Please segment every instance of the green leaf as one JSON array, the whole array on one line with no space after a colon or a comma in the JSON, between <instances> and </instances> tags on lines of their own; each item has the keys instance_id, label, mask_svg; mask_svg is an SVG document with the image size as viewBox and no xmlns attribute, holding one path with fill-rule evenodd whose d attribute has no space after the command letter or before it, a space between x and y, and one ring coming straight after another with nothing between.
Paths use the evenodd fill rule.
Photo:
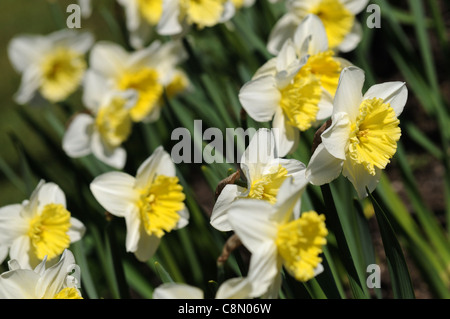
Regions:
<instances>
[{"instance_id":1,"label":"green leaf","mask_svg":"<svg viewBox=\"0 0 450 319\"><path fill-rule=\"evenodd\" d=\"M387 215L369 191L368 192L374 208L382 239L387 261L394 297L398 299L414 299L415 295L406 261L399 243Z\"/></svg>"},{"instance_id":2,"label":"green leaf","mask_svg":"<svg viewBox=\"0 0 450 319\"><path fill-rule=\"evenodd\" d=\"M166 270L159 262L155 261L154 263L155 269L158 275L163 283L173 283L174 281L170 275Z\"/></svg>"}]
</instances>

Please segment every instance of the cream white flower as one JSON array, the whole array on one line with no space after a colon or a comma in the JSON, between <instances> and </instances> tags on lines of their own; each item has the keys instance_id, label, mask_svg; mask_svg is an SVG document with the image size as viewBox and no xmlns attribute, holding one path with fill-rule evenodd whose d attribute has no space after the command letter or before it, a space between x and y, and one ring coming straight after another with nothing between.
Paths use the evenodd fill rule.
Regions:
<instances>
[{"instance_id":1,"label":"cream white flower","mask_svg":"<svg viewBox=\"0 0 450 319\"><path fill-rule=\"evenodd\" d=\"M90 113L80 113L74 116L71 120L62 140L62 147L68 156L75 158L79 158L92 154L101 161L117 169L122 169L126 162L126 150L120 145L127 140L132 130L132 120L130 114L130 109L136 102L136 92L132 90L121 92L108 91L104 82L97 80L90 80L87 78L99 76L94 73L87 73L86 78L88 83L95 84L97 86L85 86L84 91L83 99L85 106L89 109Z\"/></svg>"},{"instance_id":2,"label":"cream white flower","mask_svg":"<svg viewBox=\"0 0 450 319\"><path fill-rule=\"evenodd\" d=\"M86 74L95 72L96 76L86 75L85 87L97 87L103 83L107 86L107 90L118 91L134 90L137 94L137 100L130 110L130 116L134 122L144 121L149 122L155 121L159 118L163 100L164 90L168 98L172 97L188 88L189 82L185 73L177 66L188 58L180 42L173 41L162 44L158 41L153 42L149 47L132 52L128 52L120 46L111 42L102 41L97 43L92 49L90 56L90 68Z\"/></svg>"},{"instance_id":3,"label":"cream white flower","mask_svg":"<svg viewBox=\"0 0 450 319\"><path fill-rule=\"evenodd\" d=\"M206 27L212 27L218 24L226 22L234 16L235 12L235 8L231 0L164 0L162 15L157 27L157 32L162 35L178 35L186 33L192 25L200 29Z\"/></svg>"},{"instance_id":4,"label":"cream white flower","mask_svg":"<svg viewBox=\"0 0 450 319\"><path fill-rule=\"evenodd\" d=\"M153 299L204 299L204 293L200 288L186 284L174 283L165 283L155 288L153 295ZM246 278L233 278L225 281L220 285L215 295L215 299L248 299L251 292L251 282Z\"/></svg>"},{"instance_id":5,"label":"cream white flower","mask_svg":"<svg viewBox=\"0 0 450 319\"><path fill-rule=\"evenodd\" d=\"M352 182L360 198L367 196L366 186L371 193L375 188L379 181L381 170L385 168L395 153L401 133L398 117L402 112L407 100L408 92L404 82L388 82L371 86L363 96L362 91L365 78L363 71L356 67L347 67L342 72L335 97L331 124L321 135L321 142L313 153L305 174L312 184L319 185L328 183L338 177L341 173Z\"/></svg>"},{"instance_id":6,"label":"cream white flower","mask_svg":"<svg viewBox=\"0 0 450 319\"><path fill-rule=\"evenodd\" d=\"M13 38L8 46L8 55L13 67L22 76L20 86L17 93L15 94L14 99L18 104L26 104L40 96L51 102L57 102L65 100L67 97L76 91L80 84L87 66L85 59L85 54L90 48L94 41L92 34L88 32L79 33L73 30L61 30L45 36L41 35L21 35Z\"/></svg>"},{"instance_id":7,"label":"cream white flower","mask_svg":"<svg viewBox=\"0 0 450 319\"><path fill-rule=\"evenodd\" d=\"M88 18L91 16L92 12L92 7L91 0L78 0L78 3L81 9L81 14L83 18Z\"/></svg>"},{"instance_id":8,"label":"cream white flower","mask_svg":"<svg viewBox=\"0 0 450 319\"><path fill-rule=\"evenodd\" d=\"M221 231L231 231L232 227L228 220L227 211L231 203L240 199L252 198L267 201L275 204L277 195L282 184L290 176L299 180L305 180L305 165L299 161L294 159L286 159L278 158L274 136L271 130L267 129L259 129L252 138L240 161L241 170L244 174L247 184L246 188L233 184L229 184L224 187L216 201L212 213L210 222L212 226Z\"/></svg>"},{"instance_id":9,"label":"cream white flower","mask_svg":"<svg viewBox=\"0 0 450 319\"><path fill-rule=\"evenodd\" d=\"M265 201L250 199L235 201L230 206L228 214L229 221L232 225L236 235L240 238L243 244L251 253L250 263L247 278L251 278L252 288L251 297L277 298L282 281L281 272L282 267L298 281L308 281L323 271L321 254L322 248L326 243L327 230L325 226L324 215L320 215L313 211L301 212L297 204L307 184L307 181L295 181L291 177L283 183L277 197L275 205Z\"/></svg>"},{"instance_id":10,"label":"cream white flower","mask_svg":"<svg viewBox=\"0 0 450 319\"><path fill-rule=\"evenodd\" d=\"M0 275L0 299L82 299L81 293L78 288L80 284L79 279L71 273L76 272L80 269L76 264L74 257L71 251L66 249L62 253L60 260L51 267L46 269L45 265L47 260L46 256L41 263L34 268L34 270L22 268L19 262L13 259L8 262L9 270Z\"/></svg>"},{"instance_id":11,"label":"cream white flower","mask_svg":"<svg viewBox=\"0 0 450 319\"><path fill-rule=\"evenodd\" d=\"M16 259L22 267L31 269L40 263L45 257L50 261L61 254L72 243L81 239L85 232L85 226L78 219L71 217L71 213L66 208L66 200L63 192L55 183L47 183L41 181L32 194L29 201L25 201L21 204L8 205L0 208L0 242L9 248L9 253L10 259Z\"/></svg>"},{"instance_id":12,"label":"cream white flower","mask_svg":"<svg viewBox=\"0 0 450 319\"><path fill-rule=\"evenodd\" d=\"M127 230L126 239L126 250L135 254L138 260L145 261L151 258L157 249L161 239L167 232L184 227L188 224L189 213L183 202L185 198L182 187L176 175L176 168L168 153L160 145L148 159L144 161L138 169L136 177L122 172L109 172L96 177L89 187L97 201L112 215L125 218Z\"/></svg>"},{"instance_id":13,"label":"cream white flower","mask_svg":"<svg viewBox=\"0 0 450 319\"><path fill-rule=\"evenodd\" d=\"M322 81L326 79L325 75L321 70L318 74L324 77L314 74L318 66L324 65L328 69L335 61L328 62L327 56L321 57L320 53L311 57L311 63L308 55L298 56L299 51L290 38L285 43L279 55L269 60L261 67L257 71L250 81L244 84L239 93L239 99L246 112L256 121L261 122L272 121L279 155L281 157L293 152L297 147L301 131L305 131L331 115L332 103L332 98ZM311 37L309 33L299 31L297 42L308 33L307 39L316 39L308 42L304 40L301 44L309 44L312 52L316 50L314 45L324 37ZM310 24L303 24L307 27Z\"/></svg>"},{"instance_id":14,"label":"cream white flower","mask_svg":"<svg viewBox=\"0 0 450 319\"><path fill-rule=\"evenodd\" d=\"M348 52L354 49L360 41L362 36L362 29L360 23L356 20L355 16L363 10L367 5L370 0L291 0L286 2L286 12L278 21L273 28L269 36L267 47L270 53L277 54L287 39L291 38L296 28L308 14L314 14L320 17L325 27L329 43L330 49Z\"/></svg>"}]
</instances>

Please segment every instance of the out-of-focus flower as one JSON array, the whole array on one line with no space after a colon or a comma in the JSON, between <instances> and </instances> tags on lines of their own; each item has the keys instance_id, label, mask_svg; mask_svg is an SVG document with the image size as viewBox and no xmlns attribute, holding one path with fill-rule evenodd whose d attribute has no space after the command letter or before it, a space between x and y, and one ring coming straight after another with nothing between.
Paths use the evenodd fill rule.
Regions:
<instances>
[{"instance_id":1,"label":"out-of-focus flower","mask_svg":"<svg viewBox=\"0 0 450 319\"><path fill-rule=\"evenodd\" d=\"M8 205L0 208L0 242L9 247L9 253L10 259L16 259L22 267L31 269L41 262L45 257L50 261L61 254L72 243L81 239L85 232L85 226L78 219L71 217L71 213L66 208L66 200L63 192L55 183L47 183L41 181L32 194L29 201L27 200L20 204Z\"/></svg>"},{"instance_id":2,"label":"out-of-focus flower","mask_svg":"<svg viewBox=\"0 0 450 319\"><path fill-rule=\"evenodd\" d=\"M166 0L116 0L124 8L126 20L126 25L130 35L130 43L133 48L138 49L142 49L144 45L151 35L155 26L159 23L163 10L163 4Z\"/></svg>"},{"instance_id":3,"label":"out-of-focus flower","mask_svg":"<svg viewBox=\"0 0 450 319\"><path fill-rule=\"evenodd\" d=\"M62 253L60 260L54 265L46 269L45 265L47 260L46 256L41 263L34 268L34 270L21 268L20 263L16 260L11 260L8 262L9 270L0 275L0 299L82 299L81 293L78 288L80 284L79 279L72 273L77 271L78 267L75 262L74 256L70 250L65 249Z\"/></svg>"},{"instance_id":4,"label":"out-of-focus flower","mask_svg":"<svg viewBox=\"0 0 450 319\"><path fill-rule=\"evenodd\" d=\"M363 70L356 67L347 67L342 72L335 96L331 124L320 136L321 142L313 153L306 171L306 176L312 184L321 185L328 183L338 177L341 173L352 182L360 198L367 196L366 186L370 192L374 190L379 181L381 170L385 168L397 150L397 142L401 135L398 117L402 112L407 100L408 93L404 82L388 82L371 86L363 96L362 91L365 78Z\"/></svg>"},{"instance_id":5,"label":"out-of-focus flower","mask_svg":"<svg viewBox=\"0 0 450 319\"><path fill-rule=\"evenodd\" d=\"M328 39L330 49L346 52L353 50L361 40L362 34L362 29L360 23L356 20L355 16L363 10L368 4L368 0L292 0L286 2L286 13L278 21L273 28L270 34L267 46L269 51L273 54L277 54L287 39L291 38L297 27L308 14L313 14L319 17L324 24Z\"/></svg>"},{"instance_id":6,"label":"out-of-focus flower","mask_svg":"<svg viewBox=\"0 0 450 319\"><path fill-rule=\"evenodd\" d=\"M96 84L93 86L85 86L84 90L83 101L90 113L80 113L74 116L71 120L62 140L62 146L67 155L73 158L83 157L92 153L96 158L113 167L118 169L122 169L126 162L126 151L121 145L126 141L132 130L132 121L129 110L136 102L136 92L132 90L122 92L108 91L105 83L99 80L90 80L89 77L95 77L99 75L93 73L86 73L86 83Z\"/></svg>"},{"instance_id":7,"label":"out-of-focus flower","mask_svg":"<svg viewBox=\"0 0 450 319\"><path fill-rule=\"evenodd\" d=\"M155 288L153 295L153 299L204 299L204 292L199 288L187 284L171 283L165 283ZM250 298L251 288L251 283L247 278L241 277L243 278L233 278L225 281L219 286L214 299L245 299Z\"/></svg>"},{"instance_id":8,"label":"out-of-focus flower","mask_svg":"<svg viewBox=\"0 0 450 319\"><path fill-rule=\"evenodd\" d=\"M81 14L83 18L88 18L91 16L92 12L92 7L91 0L78 0L79 5L81 9Z\"/></svg>"},{"instance_id":9,"label":"out-of-focus flower","mask_svg":"<svg viewBox=\"0 0 450 319\"><path fill-rule=\"evenodd\" d=\"M85 59L85 55L92 45L94 40L92 34L88 32L79 33L73 30L61 30L45 36L41 35L21 35L12 39L8 46L8 56L14 68L22 76L20 88L13 98L19 104L24 104L28 103L38 96L37 93L50 102L57 102L62 101L76 91L80 84L87 66Z\"/></svg>"},{"instance_id":10,"label":"out-of-focus flower","mask_svg":"<svg viewBox=\"0 0 450 319\"><path fill-rule=\"evenodd\" d=\"M305 165L299 161L294 159L283 159L277 157L276 144L271 130L267 129L259 129L252 138L247 148L241 158L241 169L245 176L247 183L247 188L242 187L235 184L229 184L225 186L218 197L213 209L210 222L212 226L221 231L231 231L232 227L228 220L227 211L231 203L237 200L249 198L264 200L274 204L277 199L277 195L282 184L290 176L299 180L305 180Z\"/></svg>"},{"instance_id":11,"label":"out-of-focus flower","mask_svg":"<svg viewBox=\"0 0 450 319\"><path fill-rule=\"evenodd\" d=\"M150 122L158 120L163 103L164 93L169 98L189 88L189 81L185 73L177 66L188 58L180 42L173 41L162 44L158 41L153 42L148 48L131 52L127 52L120 46L114 43L104 41L96 44L92 49L90 56L90 68L86 73L95 73L95 76L86 75L85 87L97 87L99 81L106 84L108 91L123 91L132 90L137 93L136 103L130 109L130 116L134 122L146 121Z\"/></svg>"},{"instance_id":12,"label":"out-of-focus flower","mask_svg":"<svg viewBox=\"0 0 450 319\"><path fill-rule=\"evenodd\" d=\"M330 116L332 103L329 92L322 88L321 78L312 72L316 66L313 62L308 64L308 56L299 57L293 41L289 38L284 45L278 56L271 59L258 69L252 79L243 86L239 93L239 99L244 109L255 121L262 122L273 120L271 125L274 129L275 139L278 143L277 147L279 156L282 157L294 151L298 144L300 136L299 132L307 130L318 122L323 120ZM319 75L324 71L318 67ZM315 57L317 62L322 59Z\"/></svg>"},{"instance_id":13,"label":"out-of-focus flower","mask_svg":"<svg viewBox=\"0 0 450 319\"><path fill-rule=\"evenodd\" d=\"M188 223L189 213L184 203L185 195L176 175L175 166L167 152L160 145L148 159L144 161L138 169L136 177L122 172L109 172L96 177L89 187L97 201L112 215L125 218L127 228L126 241L126 250L135 254L138 260L145 261L152 257L159 245L161 239L166 232L185 227Z\"/></svg>"},{"instance_id":14,"label":"out-of-focus flower","mask_svg":"<svg viewBox=\"0 0 450 319\"><path fill-rule=\"evenodd\" d=\"M164 0L163 5L163 12L157 28L158 33L162 35L177 35L186 32L191 26L195 26L200 29L206 27L212 27L220 23L228 21L235 13L235 8L231 0Z\"/></svg>"},{"instance_id":15,"label":"out-of-focus flower","mask_svg":"<svg viewBox=\"0 0 450 319\"><path fill-rule=\"evenodd\" d=\"M247 278L251 278L252 288L251 297L277 298L282 281L281 272L282 267L297 280L304 282L309 280L323 271L321 254L328 233L324 220L324 215L320 215L313 211L300 212L297 203L300 199L307 184L306 181L294 181L291 177L284 182L278 194L276 203L272 205L268 202L249 199L232 202L229 211L229 221L232 225L235 232L245 246L251 253L250 263Z\"/></svg>"}]
</instances>

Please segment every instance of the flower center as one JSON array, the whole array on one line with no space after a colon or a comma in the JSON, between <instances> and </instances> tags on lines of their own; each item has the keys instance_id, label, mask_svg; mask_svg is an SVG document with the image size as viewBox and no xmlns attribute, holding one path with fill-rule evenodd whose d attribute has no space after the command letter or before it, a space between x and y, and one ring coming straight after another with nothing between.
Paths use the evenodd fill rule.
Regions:
<instances>
[{"instance_id":1,"label":"flower center","mask_svg":"<svg viewBox=\"0 0 450 319\"><path fill-rule=\"evenodd\" d=\"M164 231L169 232L174 229L181 216L177 213L184 208L184 203L185 197L182 186L178 183L179 181L177 177L170 177L162 175L158 175L149 190L142 192L140 203L139 202L141 220L145 230L148 235L155 235L161 238L164 234Z\"/></svg>"},{"instance_id":2,"label":"flower center","mask_svg":"<svg viewBox=\"0 0 450 319\"><path fill-rule=\"evenodd\" d=\"M223 13L224 9L224 4L227 0L181 0L180 3L182 15L186 16L188 24L196 24L200 28L206 27L210 27L216 25L219 21Z\"/></svg>"},{"instance_id":3,"label":"flower center","mask_svg":"<svg viewBox=\"0 0 450 319\"><path fill-rule=\"evenodd\" d=\"M314 277L314 270L323 259L318 255L322 253L322 246L327 243L326 238L328 234L325 224L325 215L319 215L314 211L308 211L301 214L300 218L279 226L276 241L279 254L283 260L283 264L290 274L300 281L307 281Z\"/></svg>"},{"instance_id":4,"label":"flower center","mask_svg":"<svg viewBox=\"0 0 450 319\"><path fill-rule=\"evenodd\" d=\"M319 4L314 7L310 10L310 13L317 15L321 20L324 25L328 39L330 49L331 48L335 48L343 41L346 36L351 30L353 26L355 17L339 0L322 0Z\"/></svg>"},{"instance_id":5,"label":"flower center","mask_svg":"<svg viewBox=\"0 0 450 319\"><path fill-rule=\"evenodd\" d=\"M70 221L71 215L64 207L62 204L47 204L42 210L41 214L35 216L30 222L28 233L31 243L34 248L37 258L41 260L47 255L48 261L61 254L65 249L69 247L70 241L69 235L67 233L71 226Z\"/></svg>"},{"instance_id":6,"label":"flower center","mask_svg":"<svg viewBox=\"0 0 450 319\"><path fill-rule=\"evenodd\" d=\"M308 130L316 120L317 113L319 109L318 104L321 97L321 90L320 81L314 76L303 77L300 71L294 78L291 83L281 90L281 98L280 105L288 119L288 124L292 126L296 127L302 131Z\"/></svg>"},{"instance_id":7,"label":"flower center","mask_svg":"<svg viewBox=\"0 0 450 319\"><path fill-rule=\"evenodd\" d=\"M137 1L139 9L142 15L150 25L154 25L158 24L162 14L162 0L139 0Z\"/></svg>"},{"instance_id":8,"label":"flower center","mask_svg":"<svg viewBox=\"0 0 450 319\"><path fill-rule=\"evenodd\" d=\"M41 92L42 96L50 101L55 102L61 101L65 99L76 90L82 78L87 66L82 53L61 47L54 50L43 59L41 66L42 73Z\"/></svg>"},{"instance_id":9,"label":"flower center","mask_svg":"<svg viewBox=\"0 0 450 319\"><path fill-rule=\"evenodd\" d=\"M287 173L288 173L287 169L280 165L271 168L269 172L260 178L253 181L248 196L250 198L267 200L273 205L276 201L276 197L280 187L284 181L288 177Z\"/></svg>"},{"instance_id":10,"label":"flower center","mask_svg":"<svg viewBox=\"0 0 450 319\"><path fill-rule=\"evenodd\" d=\"M109 105L100 108L96 117L96 121L95 121L97 128L103 139L108 145L114 148L120 145L127 139L131 132L132 123L129 111L124 107L126 100L120 97L114 97L111 101Z\"/></svg>"},{"instance_id":11,"label":"flower center","mask_svg":"<svg viewBox=\"0 0 450 319\"><path fill-rule=\"evenodd\" d=\"M399 122L392 107L388 104L384 103L382 99L376 98L364 100L360 106L359 113L355 123L352 123L348 149L350 160L354 163L363 165L371 175L375 175L375 167L384 169L396 152L397 142L400 139L401 133L399 126Z\"/></svg>"},{"instance_id":12,"label":"flower center","mask_svg":"<svg viewBox=\"0 0 450 319\"><path fill-rule=\"evenodd\" d=\"M133 89L137 91L139 96L135 106L131 107L130 114L133 121L138 122L142 120L151 113L151 111L155 108L163 93L163 86L158 81L158 75L157 71L151 68L141 68L137 71L133 71L125 72L118 82L118 85L121 90Z\"/></svg>"},{"instance_id":13,"label":"flower center","mask_svg":"<svg viewBox=\"0 0 450 319\"><path fill-rule=\"evenodd\" d=\"M53 297L53 299L83 299L76 288L63 288L62 290Z\"/></svg>"},{"instance_id":14,"label":"flower center","mask_svg":"<svg viewBox=\"0 0 450 319\"><path fill-rule=\"evenodd\" d=\"M312 75L316 76L319 80L321 85L325 89L334 97L336 91L342 69L340 62L333 58L334 53L331 49L327 51L318 53L309 57L306 64L301 68L300 73L302 77L307 77Z\"/></svg>"}]
</instances>

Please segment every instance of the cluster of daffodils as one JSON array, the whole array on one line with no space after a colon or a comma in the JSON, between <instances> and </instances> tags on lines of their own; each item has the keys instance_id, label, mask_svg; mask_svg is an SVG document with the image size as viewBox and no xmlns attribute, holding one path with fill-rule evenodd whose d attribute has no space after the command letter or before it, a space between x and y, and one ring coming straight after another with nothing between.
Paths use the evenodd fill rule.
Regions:
<instances>
[{"instance_id":1,"label":"cluster of daffodils","mask_svg":"<svg viewBox=\"0 0 450 319\"><path fill-rule=\"evenodd\" d=\"M352 183L358 197L363 198L376 188L382 171L394 156L401 133L398 119L406 103L408 92L404 82L390 82L374 85L363 94L364 71L338 55L355 49L361 39L361 26L355 16L367 6L368 0L286 0L286 12L274 26L267 40L267 49L272 55L239 90L238 97L244 111L256 122L268 122L271 128L259 129L251 139L239 162L239 182L229 180L217 196L209 221L214 230L233 234L250 253L247 274L220 282L214 298L278 298L285 274L301 282L307 282L324 271L322 256L328 233L324 214L302 206L302 196L308 186L328 184L342 174ZM127 163L127 141L137 123L144 125L158 121L167 101L181 94L189 94L193 86L182 65L190 58L183 46L183 37L194 28L198 30L230 21L240 8L253 6L256 0L116 0L124 11L131 49L105 40L96 42L92 33L63 29L47 35L23 35L12 39L7 49L11 64L21 76L20 86L14 98L17 104L60 103L73 97L79 90L82 107L67 123L60 146L69 158L77 159L90 155L111 167L110 171L94 177L88 186L93 196L108 214L125 220L126 232L124 247L141 262L146 262L154 256L165 234L188 226L190 214L185 202L186 195L171 157L162 145L156 148L138 168L134 176L122 171ZM8 270L0 275L0 298L82 298L78 268L70 247L85 236L86 228L82 221L72 216L62 189L56 183L41 181L27 200L0 208L0 263L7 262ZM154 290L154 298L205 298L201 288L182 283L165 283ZM303 133L308 130L317 131L315 144L307 164L293 158ZM79 1L86 19L93 13L90 1Z\"/></svg>"}]
</instances>

